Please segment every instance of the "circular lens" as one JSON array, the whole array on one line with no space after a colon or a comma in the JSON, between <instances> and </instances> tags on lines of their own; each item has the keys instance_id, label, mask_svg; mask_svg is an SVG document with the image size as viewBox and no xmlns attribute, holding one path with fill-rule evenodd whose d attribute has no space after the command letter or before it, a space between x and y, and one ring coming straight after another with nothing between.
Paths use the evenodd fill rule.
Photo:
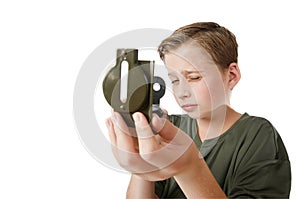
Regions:
<instances>
[{"instance_id":1,"label":"circular lens","mask_svg":"<svg viewBox=\"0 0 300 199\"><path fill-rule=\"evenodd\" d=\"M153 85L153 89L154 91L158 91L162 88L161 87L159 83L154 83Z\"/></svg>"}]
</instances>

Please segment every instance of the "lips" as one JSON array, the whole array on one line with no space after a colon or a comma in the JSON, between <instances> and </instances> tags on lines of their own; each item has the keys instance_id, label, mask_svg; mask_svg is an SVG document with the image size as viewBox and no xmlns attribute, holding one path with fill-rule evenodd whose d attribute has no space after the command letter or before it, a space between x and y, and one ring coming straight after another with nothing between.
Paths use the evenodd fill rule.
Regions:
<instances>
[{"instance_id":1,"label":"lips","mask_svg":"<svg viewBox=\"0 0 300 199\"><path fill-rule=\"evenodd\" d=\"M190 112L195 110L198 106L197 104L184 104L186 105L182 105L181 108L187 112Z\"/></svg>"}]
</instances>

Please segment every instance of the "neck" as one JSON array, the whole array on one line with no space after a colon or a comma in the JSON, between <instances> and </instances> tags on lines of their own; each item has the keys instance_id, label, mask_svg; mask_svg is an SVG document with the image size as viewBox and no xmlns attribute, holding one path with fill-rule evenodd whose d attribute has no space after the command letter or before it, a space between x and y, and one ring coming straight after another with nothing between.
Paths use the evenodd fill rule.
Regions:
<instances>
[{"instance_id":1,"label":"neck","mask_svg":"<svg viewBox=\"0 0 300 199\"><path fill-rule=\"evenodd\" d=\"M231 108L227 105L223 105L225 106L221 106L207 114L197 119L198 131L199 136L202 141L206 140L204 139L209 139L214 138L219 136L225 132L240 118L241 114L238 113Z\"/></svg>"}]
</instances>

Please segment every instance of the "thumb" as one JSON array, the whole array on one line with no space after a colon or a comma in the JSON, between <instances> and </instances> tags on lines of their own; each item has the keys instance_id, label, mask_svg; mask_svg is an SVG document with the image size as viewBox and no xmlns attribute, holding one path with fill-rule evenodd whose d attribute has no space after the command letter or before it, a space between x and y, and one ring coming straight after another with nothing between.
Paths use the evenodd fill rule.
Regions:
<instances>
[{"instance_id":1,"label":"thumb","mask_svg":"<svg viewBox=\"0 0 300 199\"><path fill-rule=\"evenodd\" d=\"M133 117L135 124L137 136L138 137L139 147L140 153L147 153L152 152L152 151L157 149L159 146L151 128L146 118L142 113L138 112L137 112L133 114Z\"/></svg>"},{"instance_id":2,"label":"thumb","mask_svg":"<svg viewBox=\"0 0 300 199\"><path fill-rule=\"evenodd\" d=\"M181 132L181 130L175 126L169 120L165 118L161 118L157 116L159 115L153 114L153 117L151 122L153 130L154 130L163 138L167 140L173 140L177 133Z\"/></svg>"}]
</instances>

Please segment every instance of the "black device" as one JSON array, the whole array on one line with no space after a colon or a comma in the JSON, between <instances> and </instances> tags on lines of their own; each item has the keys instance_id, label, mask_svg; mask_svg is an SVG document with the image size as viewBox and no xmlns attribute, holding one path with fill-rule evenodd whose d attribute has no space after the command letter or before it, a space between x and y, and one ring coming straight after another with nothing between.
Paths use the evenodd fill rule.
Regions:
<instances>
[{"instance_id":1,"label":"black device","mask_svg":"<svg viewBox=\"0 0 300 199\"><path fill-rule=\"evenodd\" d=\"M116 65L109 70L103 81L103 92L107 101L115 111L120 113L129 127L134 127L134 122L132 116L133 113L138 112L142 112L146 117L150 124L153 112L157 114L161 117L163 113L159 106L160 104L160 99L165 95L165 83L163 79L157 76L154 76L154 61L148 61L138 60L138 49L117 49ZM126 76L122 77L122 72L126 71Z\"/></svg>"}]
</instances>

